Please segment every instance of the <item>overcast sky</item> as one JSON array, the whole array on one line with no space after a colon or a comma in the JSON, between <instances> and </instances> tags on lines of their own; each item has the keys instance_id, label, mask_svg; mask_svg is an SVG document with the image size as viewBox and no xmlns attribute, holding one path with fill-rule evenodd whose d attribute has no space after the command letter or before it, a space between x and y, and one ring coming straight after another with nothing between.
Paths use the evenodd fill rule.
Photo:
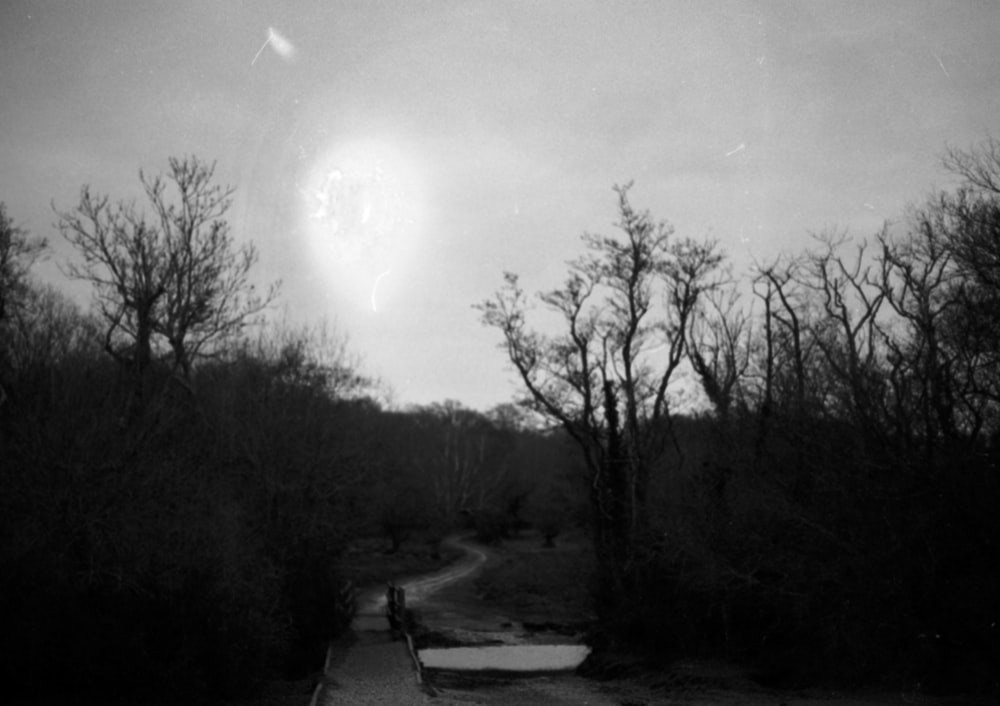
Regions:
<instances>
[{"instance_id":1,"label":"overcast sky","mask_svg":"<svg viewBox=\"0 0 1000 706\"><path fill-rule=\"evenodd\" d=\"M809 233L836 226L864 238L948 179L939 164L945 146L967 147L1000 132L1000 3L994 2L446 2L179 2L24 2L5 0L0 5L0 195L13 219L54 243L54 255L41 273L86 303L87 295L65 281L54 266L71 255L53 226L52 206L71 208L85 183L115 198L136 196L139 170L162 172L169 156L191 154L218 162L217 178L238 188L230 217L237 239L254 241L260 250L259 278L284 281L280 307L295 322L330 320L347 333L367 367L393 387L399 405L454 398L480 409L510 400L516 389L493 331L482 327L472 306L500 286L504 269L519 272L528 290L558 286L583 231L609 232L615 216L614 184L634 179L633 203L674 224L679 235L717 238L738 266L806 246Z\"/></svg>"}]
</instances>

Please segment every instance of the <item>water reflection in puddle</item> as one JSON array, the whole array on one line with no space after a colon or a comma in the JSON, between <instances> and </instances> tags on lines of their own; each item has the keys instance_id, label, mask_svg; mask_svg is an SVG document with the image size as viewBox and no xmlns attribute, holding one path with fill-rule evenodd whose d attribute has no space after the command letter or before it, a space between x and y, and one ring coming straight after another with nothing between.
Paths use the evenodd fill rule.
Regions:
<instances>
[{"instance_id":1,"label":"water reflection in puddle","mask_svg":"<svg viewBox=\"0 0 1000 706\"><path fill-rule=\"evenodd\" d=\"M576 644L562 645L508 645L443 648L429 648L418 651L418 657L425 668L468 671L489 670L520 672L540 672L573 670L586 658L590 651L589 646Z\"/></svg>"}]
</instances>

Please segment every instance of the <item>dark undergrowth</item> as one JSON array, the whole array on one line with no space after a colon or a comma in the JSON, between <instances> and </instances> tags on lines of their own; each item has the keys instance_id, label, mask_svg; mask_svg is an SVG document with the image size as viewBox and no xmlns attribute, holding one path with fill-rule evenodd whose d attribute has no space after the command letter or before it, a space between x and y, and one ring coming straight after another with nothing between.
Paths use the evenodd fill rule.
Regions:
<instances>
[{"instance_id":1,"label":"dark undergrowth","mask_svg":"<svg viewBox=\"0 0 1000 706\"><path fill-rule=\"evenodd\" d=\"M326 428L350 418L343 406L321 390L274 373L266 359L240 358L222 368L206 367L197 377L197 398L163 380L164 387L132 418L122 417L130 391L109 363L99 360L70 361L39 380L24 380L0 412L0 477L4 490L0 502L0 672L7 697L33 696L41 691L68 699L92 697L101 701L178 699L188 701L249 698L274 679L297 679L322 668L327 642L349 626L351 605L336 599L346 578L339 565L350 525L337 499L325 490L336 478L303 451L323 443ZM312 418L285 412L312 407Z\"/></svg>"},{"instance_id":2,"label":"dark undergrowth","mask_svg":"<svg viewBox=\"0 0 1000 706\"><path fill-rule=\"evenodd\" d=\"M599 652L645 654L661 660L708 659L744 664L762 685L778 687L891 688L942 694L1000 694L995 666L1000 662L1000 551L996 506L1000 501L994 457L956 452L933 468L910 463L905 455L863 465L850 431L833 427L797 430L790 425L769 440L757 465L749 456L720 469L715 460L662 489L667 498L648 537L638 545L617 589L595 594L598 615L592 639ZM815 444L811 454L801 453L800 444Z\"/></svg>"}]
</instances>

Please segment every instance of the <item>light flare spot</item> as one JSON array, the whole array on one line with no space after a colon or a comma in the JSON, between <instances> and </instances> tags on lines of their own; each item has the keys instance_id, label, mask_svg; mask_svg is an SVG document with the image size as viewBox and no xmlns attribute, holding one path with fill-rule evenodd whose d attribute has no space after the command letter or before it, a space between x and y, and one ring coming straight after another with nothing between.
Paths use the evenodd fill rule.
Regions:
<instances>
[{"instance_id":1,"label":"light flare spot","mask_svg":"<svg viewBox=\"0 0 1000 706\"><path fill-rule=\"evenodd\" d=\"M268 34L266 39L256 54L251 62L252 67L266 47L270 45L275 52L281 57L287 61L294 60L296 53L296 49L291 42L272 27L268 27Z\"/></svg>"},{"instance_id":2,"label":"light flare spot","mask_svg":"<svg viewBox=\"0 0 1000 706\"><path fill-rule=\"evenodd\" d=\"M317 274L357 306L379 312L378 286L391 271L394 277L412 270L412 260L417 257L423 201L421 172L416 161L386 141L371 139L348 139L306 156L296 187L299 199L299 222L308 238Z\"/></svg>"}]
</instances>

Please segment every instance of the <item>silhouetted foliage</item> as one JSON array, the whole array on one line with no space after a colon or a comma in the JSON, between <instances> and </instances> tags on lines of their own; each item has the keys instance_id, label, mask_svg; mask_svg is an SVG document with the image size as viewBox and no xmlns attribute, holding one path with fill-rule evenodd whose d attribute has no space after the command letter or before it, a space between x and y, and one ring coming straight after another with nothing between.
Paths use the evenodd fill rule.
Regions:
<instances>
[{"instance_id":1,"label":"silhouetted foliage","mask_svg":"<svg viewBox=\"0 0 1000 706\"><path fill-rule=\"evenodd\" d=\"M8 320L14 315L18 300L26 292L29 270L47 247L44 239L32 238L26 230L16 225L13 220L7 213L5 204L0 201L0 321Z\"/></svg>"},{"instance_id":2,"label":"silhouetted foliage","mask_svg":"<svg viewBox=\"0 0 1000 706\"><path fill-rule=\"evenodd\" d=\"M526 389L525 405L560 426L577 442L585 460L592 502L596 546L609 600L617 600L634 554L647 539L649 472L668 442L671 409L666 391L684 355L686 337L701 298L717 284L714 277L722 261L714 243L672 239L673 229L630 206L627 186L617 188L620 236L583 235L588 254L570 263L565 286L538 296L543 303L561 317L562 332L552 337L530 329L527 319L528 302L515 274L505 274L505 286L478 307L484 324L498 329L503 337L502 346Z\"/></svg>"},{"instance_id":3,"label":"silhouetted foliage","mask_svg":"<svg viewBox=\"0 0 1000 706\"><path fill-rule=\"evenodd\" d=\"M46 245L44 239L32 238L24 228L17 226L7 213L5 204L0 201L0 407L6 402L10 380L18 367L24 366L23 356L26 351L25 335L32 326L34 315L31 299L34 291L30 285L29 273L32 266L45 251Z\"/></svg>"},{"instance_id":4,"label":"silhouetted foliage","mask_svg":"<svg viewBox=\"0 0 1000 706\"><path fill-rule=\"evenodd\" d=\"M758 267L752 284L760 309L753 324L717 308L713 327L689 348L715 410L696 427L677 425L678 446L689 459L697 453L704 463L666 486L661 501L674 511L660 516L660 540L649 545L629 592L634 599L604 623L604 638L688 654L723 655L757 662L763 677L793 682L827 680L854 682L889 678L933 689L998 690L991 666L1000 656L998 581L993 568L1000 556L995 508L1000 499L997 465L1000 426L995 308L989 305L1000 293L992 276L997 230L992 224L997 202L982 155L951 152L948 160L973 175L956 193L938 193L910 211L901 225L886 229L850 252L845 236L821 234L811 250ZM997 154L992 141L984 154Z\"/></svg>"},{"instance_id":5,"label":"silhouetted foliage","mask_svg":"<svg viewBox=\"0 0 1000 706\"><path fill-rule=\"evenodd\" d=\"M105 349L133 376L134 390L129 415L141 410L150 394L149 369L163 348L169 350L171 371L188 380L195 359L212 351L228 338L239 334L250 318L268 306L278 293L276 283L263 296L257 294L249 275L258 255L252 243L237 248L224 217L230 206L233 189L212 184L215 167L190 157L169 159L169 174L149 179L140 170L140 178L153 213L150 217L137 209L134 203L121 202L112 206L109 197L93 194L88 186L82 187L79 204L72 210L58 213L60 230L82 258L82 263L69 263L68 274L92 284L98 312L105 323ZM176 193L177 203L169 203L168 183Z\"/></svg>"},{"instance_id":6,"label":"silhouetted foliage","mask_svg":"<svg viewBox=\"0 0 1000 706\"><path fill-rule=\"evenodd\" d=\"M117 411L132 387L92 337L70 345L61 358L43 361L45 375L17 377L17 395L2 415L3 482L0 590L6 677L15 687L43 677L56 688L100 694L141 691L234 695L251 689L266 677L314 670L322 661L327 640L350 621L344 607L330 599L342 585L336 560L351 529L343 511L350 490L364 473L348 429L364 419L350 400L333 399L315 371L304 377L305 361L292 366L250 346L195 371L197 396L161 394L149 402L156 415L141 416L139 435L120 428Z\"/></svg>"},{"instance_id":7,"label":"silhouetted foliage","mask_svg":"<svg viewBox=\"0 0 1000 706\"><path fill-rule=\"evenodd\" d=\"M676 655L722 657L754 663L763 681L777 683L890 681L931 690L1000 692L993 667L1000 659L999 545L1000 373L998 366L1000 147L992 140L968 152L951 150L945 164L964 181L956 190L933 195L867 242L853 247L846 234L820 233L809 250L756 266L750 277L750 304L741 303L736 288L704 287L683 320L682 345L713 409L697 419L672 419L673 441L651 456L624 450L629 408L619 404L627 377L622 331L642 330L645 298L630 308L612 298L584 307L594 285L587 275L595 260L573 262L568 286L541 299L563 313L568 335L551 340L526 328L527 301L512 275L498 297L481 307L486 323L497 326L534 406L580 437L589 418L602 459L644 459L649 511L644 539L617 556L617 600L610 600L598 574L599 621L592 636L598 646L664 651ZM645 414L639 429L658 430L655 414ZM674 349L669 344L660 357L670 367ZM638 400L657 402L654 385ZM602 515L593 515L599 545Z\"/></svg>"},{"instance_id":8,"label":"silhouetted foliage","mask_svg":"<svg viewBox=\"0 0 1000 706\"><path fill-rule=\"evenodd\" d=\"M85 191L79 209L62 223L93 249L87 271L97 285L100 319L82 313L55 290L31 282L28 269L42 247L17 228L5 233L3 348L4 399L0 410L0 582L0 651L9 656L0 668L9 692L34 688L42 679L53 691L101 696L248 695L266 678L315 670L322 662L327 641L349 624L351 605L329 599L343 587L336 559L359 522L345 510L364 476L367 436L358 432L378 408L365 395L374 385L358 372L342 341L319 330L261 332L256 339L234 338L244 321L268 300L249 295L247 276L255 258L251 248L236 253L221 216L229 195L209 185L211 170L189 160L170 164L183 201L177 209L164 205L162 181L145 182L161 223L151 227L127 205L114 210ZM135 405L137 360L142 363L142 406ZM186 268L188 292L177 291L180 268ZM185 319L181 299L193 307ZM159 335L169 346L153 345Z\"/></svg>"}]
</instances>

